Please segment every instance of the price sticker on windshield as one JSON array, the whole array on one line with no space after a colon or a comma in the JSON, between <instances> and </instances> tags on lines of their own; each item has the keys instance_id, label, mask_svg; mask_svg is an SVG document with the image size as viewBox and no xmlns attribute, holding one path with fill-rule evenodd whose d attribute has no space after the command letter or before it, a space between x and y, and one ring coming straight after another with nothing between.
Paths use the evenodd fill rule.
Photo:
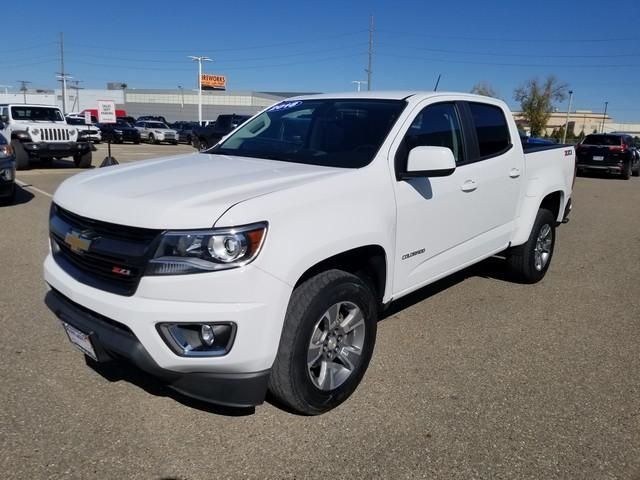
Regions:
<instances>
[{"instance_id":1,"label":"price sticker on windshield","mask_svg":"<svg viewBox=\"0 0 640 480\"><path fill-rule=\"evenodd\" d=\"M274 112L278 111L285 110L296 107L302 104L304 102L300 101L292 101L288 102L283 102L275 105L268 110L270 112Z\"/></svg>"}]
</instances>

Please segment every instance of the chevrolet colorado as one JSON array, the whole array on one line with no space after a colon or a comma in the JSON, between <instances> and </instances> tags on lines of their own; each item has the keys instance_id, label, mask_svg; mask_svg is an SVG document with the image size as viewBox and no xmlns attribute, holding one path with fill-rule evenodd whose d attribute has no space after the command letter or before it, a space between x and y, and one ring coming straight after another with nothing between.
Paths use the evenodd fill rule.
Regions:
<instances>
[{"instance_id":1,"label":"chevrolet colorado","mask_svg":"<svg viewBox=\"0 0 640 480\"><path fill-rule=\"evenodd\" d=\"M363 378L374 349L377 319L382 309L396 299L488 257L501 254L519 281L533 283L543 279L553 257L557 226L569 215L576 154L570 145L530 145L524 152L512 115L503 101L469 94L437 92L366 92L296 97L263 110L208 151L128 164L79 174L65 181L55 193L50 214L50 252L44 263L44 276L50 288L45 302L60 320L73 344L95 361L126 360L185 395L220 404L248 407L262 403L268 390L279 404L302 414L318 414L332 409L348 398Z\"/></svg>"}]
</instances>

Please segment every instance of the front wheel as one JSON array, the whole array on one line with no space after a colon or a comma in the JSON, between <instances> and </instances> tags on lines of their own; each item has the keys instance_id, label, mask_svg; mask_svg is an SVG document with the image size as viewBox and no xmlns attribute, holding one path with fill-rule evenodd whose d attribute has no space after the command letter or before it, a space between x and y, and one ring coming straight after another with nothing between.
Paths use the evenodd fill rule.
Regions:
<instances>
[{"instance_id":1,"label":"front wheel","mask_svg":"<svg viewBox=\"0 0 640 480\"><path fill-rule=\"evenodd\" d=\"M507 262L515 279L524 283L535 283L541 280L545 275L548 269L553 255L555 243L555 230L556 220L552 212L546 209L540 209L538 213L528 240L525 244L510 249L507 253Z\"/></svg>"},{"instance_id":2,"label":"front wheel","mask_svg":"<svg viewBox=\"0 0 640 480\"><path fill-rule=\"evenodd\" d=\"M79 168L90 168L92 161L92 153L90 150L86 152L81 154L76 154L73 158L75 166Z\"/></svg>"},{"instance_id":3,"label":"front wheel","mask_svg":"<svg viewBox=\"0 0 640 480\"><path fill-rule=\"evenodd\" d=\"M372 292L364 281L359 277L340 270L328 270L308 279L294 290L287 311L277 356L270 375L269 390L278 402L298 413L308 415L317 415L337 407L352 394L362 379L368 366L374 348L377 325L377 302Z\"/></svg>"},{"instance_id":4,"label":"front wheel","mask_svg":"<svg viewBox=\"0 0 640 480\"><path fill-rule=\"evenodd\" d=\"M11 140L11 146L15 154L16 164L16 170L26 170L30 168L30 158L28 153L21 142L18 140Z\"/></svg>"},{"instance_id":5,"label":"front wheel","mask_svg":"<svg viewBox=\"0 0 640 480\"><path fill-rule=\"evenodd\" d=\"M153 134L149 134L148 139L148 143L155 144L157 143L155 138Z\"/></svg>"}]
</instances>

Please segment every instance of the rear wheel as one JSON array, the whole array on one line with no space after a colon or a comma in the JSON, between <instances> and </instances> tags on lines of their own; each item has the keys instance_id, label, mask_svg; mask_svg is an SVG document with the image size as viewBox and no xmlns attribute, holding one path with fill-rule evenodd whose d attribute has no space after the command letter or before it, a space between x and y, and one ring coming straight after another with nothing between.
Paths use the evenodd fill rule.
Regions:
<instances>
[{"instance_id":1,"label":"rear wheel","mask_svg":"<svg viewBox=\"0 0 640 480\"><path fill-rule=\"evenodd\" d=\"M555 243L555 228L556 220L553 214L547 209L540 209L538 213L528 240L525 244L510 249L507 253L507 262L515 279L524 283L535 283L541 280L544 276L549 267L553 255Z\"/></svg>"},{"instance_id":2,"label":"rear wheel","mask_svg":"<svg viewBox=\"0 0 640 480\"><path fill-rule=\"evenodd\" d=\"M199 141L199 145L198 147L200 151L203 151L209 148L208 142L204 139L202 139Z\"/></svg>"},{"instance_id":3,"label":"rear wheel","mask_svg":"<svg viewBox=\"0 0 640 480\"><path fill-rule=\"evenodd\" d=\"M85 153L74 155L73 159L76 167L81 168L90 168L92 161L92 153L90 150Z\"/></svg>"},{"instance_id":4,"label":"rear wheel","mask_svg":"<svg viewBox=\"0 0 640 480\"><path fill-rule=\"evenodd\" d=\"M627 180L631 177L632 171L632 165L631 161L626 161L628 162L625 162L621 176L623 180Z\"/></svg>"},{"instance_id":5,"label":"rear wheel","mask_svg":"<svg viewBox=\"0 0 640 480\"><path fill-rule=\"evenodd\" d=\"M308 279L294 290L287 311L277 356L270 375L269 388L271 393L280 403L301 414L314 415L331 410L346 400L358 386L366 371L374 348L377 324L377 302L372 292L361 278L340 270L328 270Z\"/></svg>"},{"instance_id":6,"label":"rear wheel","mask_svg":"<svg viewBox=\"0 0 640 480\"><path fill-rule=\"evenodd\" d=\"M636 164L635 168L632 169L632 175L637 177L640 176L640 160L639 158L636 162Z\"/></svg>"},{"instance_id":7,"label":"rear wheel","mask_svg":"<svg viewBox=\"0 0 640 480\"><path fill-rule=\"evenodd\" d=\"M30 168L30 158L28 153L21 142L17 140L12 140L11 145L15 153L16 162L16 166L17 170L26 170Z\"/></svg>"}]
</instances>

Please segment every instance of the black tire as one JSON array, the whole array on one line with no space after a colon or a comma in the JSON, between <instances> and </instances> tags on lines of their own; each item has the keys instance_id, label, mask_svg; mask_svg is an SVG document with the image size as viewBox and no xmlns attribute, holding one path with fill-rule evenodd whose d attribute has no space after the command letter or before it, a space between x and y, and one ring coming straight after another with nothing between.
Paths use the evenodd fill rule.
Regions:
<instances>
[{"instance_id":1,"label":"black tire","mask_svg":"<svg viewBox=\"0 0 640 480\"><path fill-rule=\"evenodd\" d=\"M30 158L28 153L20 141L16 140L12 140L11 145L14 151L16 160L16 170L28 170L30 167Z\"/></svg>"},{"instance_id":2,"label":"black tire","mask_svg":"<svg viewBox=\"0 0 640 480\"><path fill-rule=\"evenodd\" d=\"M90 150L85 153L74 155L73 159L76 167L81 168L90 168L92 161L92 153Z\"/></svg>"},{"instance_id":3,"label":"black tire","mask_svg":"<svg viewBox=\"0 0 640 480\"><path fill-rule=\"evenodd\" d=\"M138 144L140 144L140 140L134 140L133 143L137 145Z\"/></svg>"},{"instance_id":4,"label":"black tire","mask_svg":"<svg viewBox=\"0 0 640 480\"><path fill-rule=\"evenodd\" d=\"M637 160L635 169L632 169L632 175L637 177L640 176L640 160Z\"/></svg>"},{"instance_id":5,"label":"black tire","mask_svg":"<svg viewBox=\"0 0 640 480\"><path fill-rule=\"evenodd\" d=\"M178 145L178 141L171 141L170 144L173 145Z\"/></svg>"},{"instance_id":6,"label":"black tire","mask_svg":"<svg viewBox=\"0 0 640 480\"><path fill-rule=\"evenodd\" d=\"M15 183L14 182L11 193L8 196L0 198L0 205L10 205L14 203L16 198L17 192L17 188Z\"/></svg>"},{"instance_id":7,"label":"black tire","mask_svg":"<svg viewBox=\"0 0 640 480\"><path fill-rule=\"evenodd\" d=\"M631 176L632 172L632 163L631 161L627 161L624 165L623 170L621 173L621 178L624 180L629 180Z\"/></svg>"},{"instance_id":8,"label":"black tire","mask_svg":"<svg viewBox=\"0 0 640 480\"><path fill-rule=\"evenodd\" d=\"M148 137L148 143L152 144L156 144L158 143L155 138L155 137L151 132Z\"/></svg>"},{"instance_id":9,"label":"black tire","mask_svg":"<svg viewBox=\"0 0 640 480\"><path fill-rule=\"evenodd\" d=\"M186 143L190 145L192 145L192 136L190 135L188 135L186 139Z\"/></svg>"},{"instance_id":10,"label":"black tire","mask_svg":"<svg viewBox=\"0 0 640 480\"><path fill-rule=\"evenodd\" d=\"M364 281L357 276L340 270L328 270L308 279L294 290L287 310L277 356L271 371L269 389L276 402L295 412L306 415L317 415L332 409L346 400L358 386L366 371L374 348L377 328L377 303L375 297ZM339 337L333 336L334 353L340 351L329 363L340 369L339 374L346 375L335 388L331 388L336 375L330 375L328 388L322 389L313 382L311 370L307 366L310 344L314 332L318 332L326 313L340 303L344 309L346 305L359 308L364 321L360 326ZM354 354L352 349L347 350L334 342L338 338L346 345L350 338L360 337L361 346L356 349L361 355ZM331 353L323 351L332 334L324 334L318 341L319 363ZM346 364L339 356L344 355L349 358ZM347 363L351 363L351 369L347 368Z\"/></svg>"},{"instance_id":11,"label":"black tire","mask_svg":"<svg viewBox=\"0 0 640 480\"><path fill-rule=\"evenodd\" d=\"M514 279L519 282L532 284L540 281L545 275L548 269L552 259L555 245L556 234L555 230L556 220L552 212L546 209L540 209L536 217L530 236L525 244L509 249L507 253L507 262ZM549 255L540 257L546 259L541 265L536 263L537 251L539 252L541 247L538 243L541 232L547 227L549 228L550 242L546 249Z\"/></svg>"},{"instance_id":12,"label":"black tire","mask_svg":"<svg viewBox=\"0 0 640 480\"><path fill-rule=\"evenodd\" d=\"M203 151L209 148L209 145L206 139L200 139L198 149L201 151Z\"/></svg>"}]
</instances>

